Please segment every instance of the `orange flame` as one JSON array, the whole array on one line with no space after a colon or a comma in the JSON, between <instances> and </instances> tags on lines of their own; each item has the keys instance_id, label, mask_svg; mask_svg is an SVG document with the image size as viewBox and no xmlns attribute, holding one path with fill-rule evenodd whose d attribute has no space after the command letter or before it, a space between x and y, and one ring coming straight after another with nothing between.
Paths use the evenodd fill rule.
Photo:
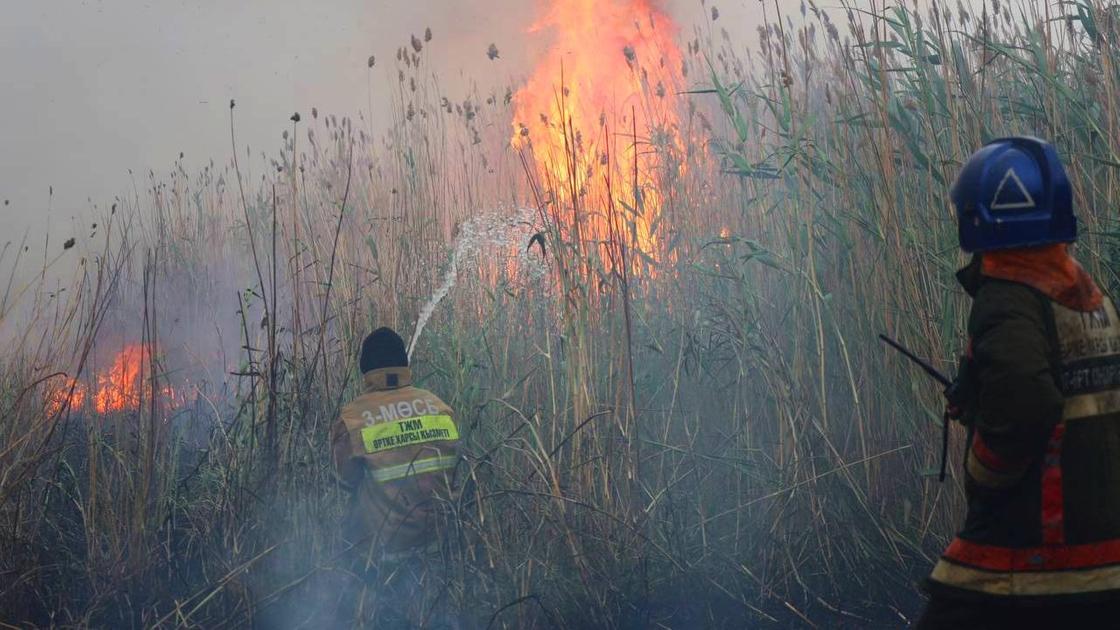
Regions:
<instances>
[{"instance_id":1,"label":"orange flame","mask_svg":"<svg viewBox=\"0 0 1120 630\"><path fill-rule=\"evenodd\" d=\"M81 409L88 399L97 413L104 414L138 408L142 401L151 400L153 393L150 372L151 352L148 346L141 344L132 344L126 346L117 354L108 370L95 376L92 388L72 379L47 392L46 409L51 416L67 409ZM161 399L175 405L181 399L176 391L168 385L157 391Z\"/></svg>"},{"instance_id":2,"label":"orange flame","mask_svg":"<svg viewBox=\"0 0 1120 630\"><path fill-rule=\"evenodd\" d=\"M149 362L149 353L146 347L138 345L129 345L117 354L108 373L99 376L97 389L93 397L94 407L100 414L135 407L140 404L141 392L141 374Z\"/></svg>"},{"instance_id":3,"label":"orange flame","mask_svg":"<svg viewBox=\"0 0 1120 630\"><path fill-rule=\"evenodd\" d=\"M67 408L78 409L84 404L86 397L86 387L73 379L68 379L61 385L49 388L46 395L45 408L48 416L55 416L61 413Z\"/></svg>"},{"instance_id":4,"label":"orange flame","mask_svg":"<svg viewBox=\"0 0 1120 630\"><path fill-rule=\"evenodd\" d=\"M611 193L626 218L625 229L632 237L633 244L655 260L658 241L656 227L663 200L660 187L667 167L659 164L659 147L678 146L678 116L672 96L681 80L683 57L675 41L676 27L672 20L649 0L550 0L546 15L529 31L550 30L555 36L554 43L522 89L514 96L514 148L531 148L542 185L553 190L565 203L600 204L586 213L580 226L567 226L581 239L604 243L612 232L603 202L607 199L606 177L612 178Z\"/></svg>"}]
</instances>

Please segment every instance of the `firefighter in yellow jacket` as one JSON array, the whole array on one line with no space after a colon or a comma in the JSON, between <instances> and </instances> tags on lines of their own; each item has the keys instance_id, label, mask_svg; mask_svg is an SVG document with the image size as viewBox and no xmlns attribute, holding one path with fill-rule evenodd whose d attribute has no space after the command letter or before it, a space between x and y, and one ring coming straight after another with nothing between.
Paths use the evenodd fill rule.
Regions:
<instances>
[{"instance_id":1,"label":"firefighter in yellow jacket","mask_svg":"<svg viewBox=\"0 0 1120 630\"><path fill-rule=\"evenodd\" d=\"M351 490L351 502L344 523L344 538L352 547L352 565L373 589L390 590L389 582L400 568L436 545L436 501L447 494L456 464L459 433L451 408L433 393L414 386L403 339L389 328L379 328L365 339L359 359L363 378L363 393L343 408L332 430L333 459L340 477Z\"/></svg>"}]
</instances>

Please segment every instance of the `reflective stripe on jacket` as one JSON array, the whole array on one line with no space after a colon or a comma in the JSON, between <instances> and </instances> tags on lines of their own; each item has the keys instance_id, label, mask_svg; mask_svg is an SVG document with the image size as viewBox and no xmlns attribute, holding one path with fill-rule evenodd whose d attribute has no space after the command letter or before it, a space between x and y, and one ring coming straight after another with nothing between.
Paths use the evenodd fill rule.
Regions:
<instances>
[{"instance_id":1,"label":"reflective stripe on jacket","mask_svg":"<svg viewBox=\"0 0 1120 630\"><path fill-rule=\"evenodd\" d=\"M1112 300L1106 297L1100 309L1085 313L1058 303L1025 284L979 277L975 264L961 273L961 281L975 298L969 324L978 394L965 418L971 429L965 467L968 514L964 528L943 555L931 575L931 588L985 595L1031 598L1120 598L1120 318Z\"/></svg>"},{"instance_id":2,"label":"reflective stripe on jacket","mask_svg":"<svg viewBox=\"0 0 1120 630\"><path fill-rule=\"evenodd\" d=\"M332 428L332 443L335 465L342 479L355 490L345 526L346 537L353 543L375 551L374 555L403 551L427 544L435 538L433 496L447 493L450 477L457 463L458 429L451 409L430 391L411 386L411 374L408 368L385 368L364 374L364 393L343 408L339 419Z\"/></svg>"}]
</instances>

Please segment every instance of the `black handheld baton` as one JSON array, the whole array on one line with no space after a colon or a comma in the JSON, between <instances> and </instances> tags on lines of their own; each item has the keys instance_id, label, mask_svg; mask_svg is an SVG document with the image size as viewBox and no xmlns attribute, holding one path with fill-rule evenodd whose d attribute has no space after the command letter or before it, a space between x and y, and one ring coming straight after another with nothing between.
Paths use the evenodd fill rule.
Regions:
<instances>
[{"instance_id":1,"label":"black handheld baton","mask_svg":"<svg viewBox=\"0 0 1120 630\"><path fill-rule=\"evenodd\" d=\"M948 403L943 416L941 465L939 475L939 482L943 482L946 476L949 435L949 425L950 419L958 418L960 414L959 394L960 388L957 381L952 380L926 362L919 358L906 348L886 335L880 334L879 338L922 369L928 375L939 382L944 388L943 393Z\"/></svg>"},{"instance_id":2,"label":"black handheld baton","mask_svg":"<svg viewBox=\"0 0 1120 630\"><path fill-rule=\"evenodd\" d=\"M880 334L879 338L884 342L902 354L911 361L921 368L930 376L942 384L945 388L949 388L953 386L953 381L935 368L916 356L906 348L886 335Z\"/></svg>"}]
</instances>

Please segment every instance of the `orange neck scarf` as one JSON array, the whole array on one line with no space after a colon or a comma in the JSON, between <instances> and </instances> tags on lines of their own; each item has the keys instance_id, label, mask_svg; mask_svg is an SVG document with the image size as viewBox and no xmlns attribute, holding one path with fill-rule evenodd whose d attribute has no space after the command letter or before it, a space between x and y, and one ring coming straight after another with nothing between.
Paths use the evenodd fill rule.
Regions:
<instances>
[{"instance_id":1,"label":"orange neck scarf","mask_svg":"<svg viewBox=\"0 0 1120 630\"><path fill-rule=\"evenodd\" d=\"M1062 243L1039 247L992 251L981 255L981 273L986 277L1017 282L1031 286L1065 307L1082 312L1094 312L1103 306L1103 296L1093 279L1069 253L1067 244Z\"/></svg>"}]
</instances>

